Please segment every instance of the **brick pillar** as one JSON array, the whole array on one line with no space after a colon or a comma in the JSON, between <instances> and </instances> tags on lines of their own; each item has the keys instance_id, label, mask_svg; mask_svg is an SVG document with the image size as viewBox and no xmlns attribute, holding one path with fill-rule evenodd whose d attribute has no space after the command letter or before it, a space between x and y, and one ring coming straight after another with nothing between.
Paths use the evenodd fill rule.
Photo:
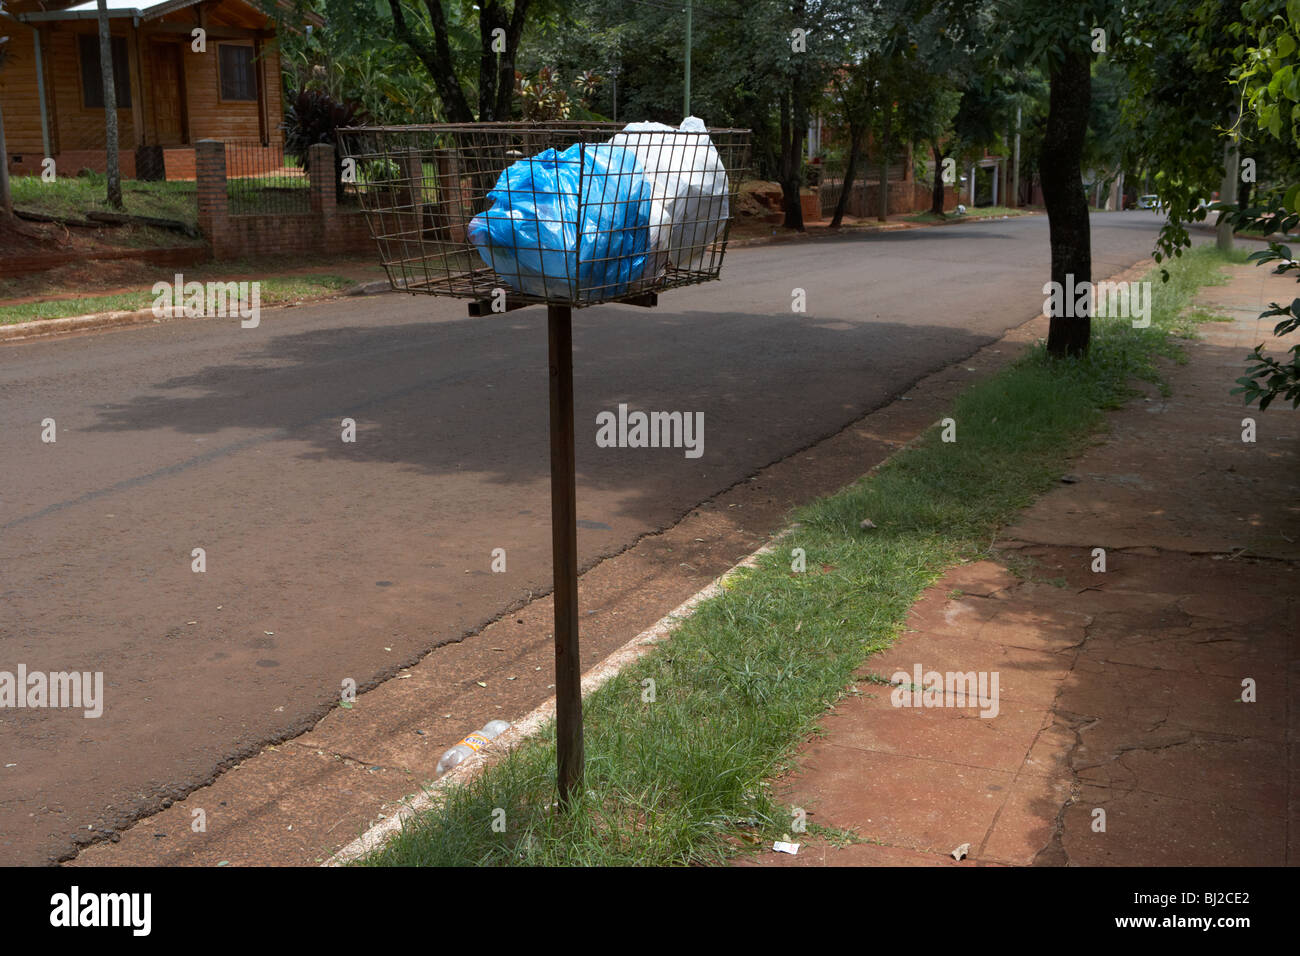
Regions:
<instances>
[{"instance_id":1,"label":"brick pillar","mask_svg":"<svg viewBox=\"0 0 1300 956\"><path fill-rule=\"evenodd\" d=\"M315 144L309 147L308 155L311 211L328 217L333 215L336 209L335 160L334 147L329 144Z\"/></svg>"},{"instance_id":2,"label":"brick pillar","mask_svg":"<svg viewBox=\"0 0 1300 956\"><path fill-rule=\"evenodd\" d=\"M313 144L308 151L308 157L311 212L320 218L319 241L318 248L324 253L338 252L338 226L335 218L337 207L335 172L335 152L332 144Z\"/></svg>"},{"instance_id":3,"label":"brick pillar","mask_svg":"<svg viewBox=\"0 0 1300 956\"><path fill-rule=\"evenodd\" d=\"M221 258L226 254L228 211L225 144L221 141L207 139L198 141L195 148L195 165L197 194L198 227L211 246L214 257Z\"/></svg>"}]
</instances>

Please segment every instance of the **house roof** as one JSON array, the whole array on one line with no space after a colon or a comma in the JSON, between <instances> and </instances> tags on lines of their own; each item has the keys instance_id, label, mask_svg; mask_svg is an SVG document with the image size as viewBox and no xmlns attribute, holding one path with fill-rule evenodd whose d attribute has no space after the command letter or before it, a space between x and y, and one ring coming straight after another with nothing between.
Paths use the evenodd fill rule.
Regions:
<instances>
[{"instance_id":1,"label":"house roof","mask_svg":"<svg viewBox=\"0 0 1300 956\"><path fill-rule=\"evenodd\" d=\"M130 18L140 21L153 20L182 9L199 4L203 0L105 0L109 18ZM19 20L27 22L62 21L98 18L98 0L86 0L75 5L58 10L40 11L17 14ZM308 13L302 16L304 22L320 25L325 21L318 14ZM239 0L239 4L258 10L251 0ZM281 0L275 5L285 8L286 4Z\"/></svg>"},{"instance_id":2,"label":"house roof","mask_svg":"<svg viewBox=\"0 0 1300 956\"><path fill-rule=\"evenodd\" d=\"M199 0L137 0L105 0L109 18L129 17L140 20L149 20L183 8L197 4ZM29 22L93 19L98 17L98 0L88 0L65 9L18 14L20 19Z\"/></svg>"}]
</instances>

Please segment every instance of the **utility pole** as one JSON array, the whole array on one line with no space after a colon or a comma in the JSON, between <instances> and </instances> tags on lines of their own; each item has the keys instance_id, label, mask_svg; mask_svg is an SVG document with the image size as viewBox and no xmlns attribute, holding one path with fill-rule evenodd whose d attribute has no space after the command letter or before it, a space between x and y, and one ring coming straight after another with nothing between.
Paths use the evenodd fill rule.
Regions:
<instances>
[{"instance_id":1,"label":"utility pole","mask_svg":"<svg viewBox=\"0 0 1300 956\"><path fill-rule=\"evenodd\" d=\"M686 0L685 41L685 68L684 91L684 109L683 118L691 116L691 60L692 38L692 0Z\"/></svg>"},{"instance_id":2,"label":"utility pole","mask_svg":"<svg viewBox=\"0 0 1300 956\"><path fill-rule=\"evenodd\" d=\"M1238 146L1235 132L1224 145L1224 173L1220 188L1219 202L1236 204L1238 195L1237 187L1240 174ZM1220 251L1231 252L1233 248L1233 225L1222 212L1216 228L1216 244Z\"/></svg>"}]
</instances>

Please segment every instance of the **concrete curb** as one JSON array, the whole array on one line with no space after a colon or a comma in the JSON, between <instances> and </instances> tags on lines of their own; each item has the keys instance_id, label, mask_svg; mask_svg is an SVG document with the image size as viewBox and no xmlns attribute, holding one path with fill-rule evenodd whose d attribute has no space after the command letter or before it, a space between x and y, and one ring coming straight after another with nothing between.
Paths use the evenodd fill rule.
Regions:
<instances>
[{"instance_id":1,"label":"concrete curb","mask_svg":"<svg viewBox=\"0 0 1300 956\"><path fill-rule=\"evenodd\" d=\"M415 816L432 808L441 792L452 785L469 783L484 770L487 753L501 753L515 748L536 734L555 715L556 699L552 696L496 738L488 748L471 756L418 793L406 799L397 813L374 825L359 837L336 852L321 866L334 868L356 860L380 849ZM775 550L780 540L798 525L791 525L776 534L772 541L753 552L582 675L581 688L584 699L657 644L666 639L705 602L721 594L729 580L745 569L754 567L761 557Z\"/></svg>"},{"instance_id":2,"label":"concrete curb","mask_svg":"<svg viewBox=\"0 0 1300 956\"><path fill-rule=\"evenodd\" d=\"M125 327L162 322L151 310L117 311L34 321L0 326L0 343L86 331Z\"/></svg>"}]
</instances>

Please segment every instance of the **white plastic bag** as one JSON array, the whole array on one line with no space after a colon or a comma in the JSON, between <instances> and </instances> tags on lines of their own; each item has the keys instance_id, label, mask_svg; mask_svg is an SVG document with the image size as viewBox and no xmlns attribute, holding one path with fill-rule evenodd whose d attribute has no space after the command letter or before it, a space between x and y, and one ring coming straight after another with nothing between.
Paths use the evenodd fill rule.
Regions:
<instances>
[{"instance_id":1,"label":"white plastic bag","mask_svg":"<svg viewBox=\"0 0 1300 956\"><path fill-rule=\"evenodd\" d=\"M649 250L643 277L652 280L661 275L670 262L674 268L697 270L703 268L710 246L729 216L727 175L721 160L701 120L693 116L685 119L678 129L659 123L631 123L613 137L609 144L634 151L652 184Z\"/></svg>"}]
</instances>

